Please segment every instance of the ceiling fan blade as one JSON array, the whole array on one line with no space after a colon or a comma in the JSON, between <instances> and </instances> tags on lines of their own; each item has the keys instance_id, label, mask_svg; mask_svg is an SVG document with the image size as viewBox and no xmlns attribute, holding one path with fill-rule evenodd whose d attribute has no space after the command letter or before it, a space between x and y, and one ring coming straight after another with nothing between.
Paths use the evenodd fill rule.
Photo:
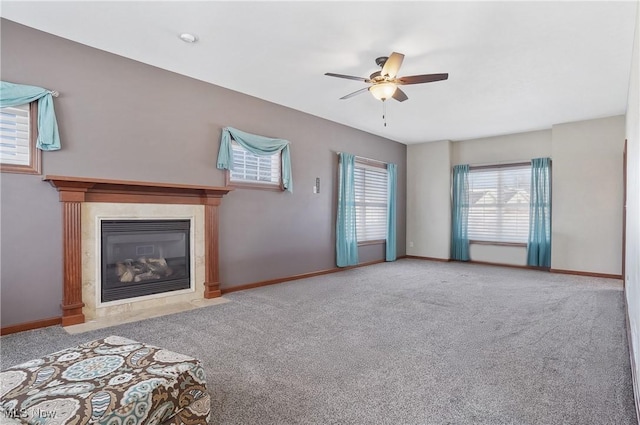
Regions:
<instances>
[{"instance_id":1,"label":"ceiling fan blade","mask_svg":"<svg viewBox=\"0 0 640 425\"><path fill-rule=\"evenodd\" d=\"M442 73L440 74L429 74L409 76L398 78L396 82L402 85L415 84L426 83L444 80L448 80L448 73Z\"/></svg>"},{"instance_id":2,"label":"ceiling fan blade","mask_svg":"<svg viewBox=\"0 0 640 425\"><path fill-rule=\"evenodd\" d=\"M371 81L370 80L366 78L353 76L346 75L333 73L326 73L323 75L334 77L348 79L359 81L367 83Z\"/></svg>"},{"instance_id":3,"label":"ceiling fan blade","mask_svg":"<svg viewBox=\"0 0 640 425\"><path fill-rule=\"evenodd\" d=\"M400 102L402 102L408 99L408 96L399 88L397 88L392 97L396 100Z\"/></svg>"},{"instance_id":4,"label":"ceiling fan blade","mask_svg":"<svg viewBox=\"0 0 640 425\"><path fill-rule=\"evenodd\" d=\"M402 64L404 57L404 55L396 52L392 52L385 63L381 71L381 75L386 75L391 78L395 78Z\"/></svg>"},{"instance_id":5,"label":"ceiling fan blade","mask_svg":"<svg viewBox=\"0 0 640 425\"><path fill-rule=\"evenodd\" d=\"M361 89L346 95L340 98L340 100L343 100L348 99L357 95L361 93L363 93L369 89L369 87L365 87Z\"/></svg>"}]
</instances>

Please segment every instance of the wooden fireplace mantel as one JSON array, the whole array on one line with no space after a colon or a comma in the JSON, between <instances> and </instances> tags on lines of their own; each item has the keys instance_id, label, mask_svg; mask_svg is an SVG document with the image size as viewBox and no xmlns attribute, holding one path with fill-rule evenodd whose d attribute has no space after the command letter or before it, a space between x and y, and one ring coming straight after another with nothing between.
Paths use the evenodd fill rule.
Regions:
<instances>
[{"instance_id":1,"label":"wooden fireplace mantel","mask_svg":"<svg viewBox=\"0 0 640 425\"><path fill-rule=\"evenodd\" d=\"M188 204L186 205L201 204L205 205L219 203L219 199L234 188L228 187L217 187L164 183L157 183L133 181L46 175L43 180L47 181L60 192L60 201L133 203Z\"/></svg>"},{"instance_id":2,"label":"wooden fireplace mantel","mask_svg":"<svg viewBox=\"0 0 640 425\"><path fill-rule=\"evenodd\" d=\"M82 278L81 203L88 202L199 205L205 205L205 298L212 298L221 296L219 285L218 238L219 220L218 207L223 196L234 189L230 187L218 187L103 179L47 175L43 178L59 191L63 212L63 279L62 326L84 323L82 292Z\"/></svg>"}]
</instances>

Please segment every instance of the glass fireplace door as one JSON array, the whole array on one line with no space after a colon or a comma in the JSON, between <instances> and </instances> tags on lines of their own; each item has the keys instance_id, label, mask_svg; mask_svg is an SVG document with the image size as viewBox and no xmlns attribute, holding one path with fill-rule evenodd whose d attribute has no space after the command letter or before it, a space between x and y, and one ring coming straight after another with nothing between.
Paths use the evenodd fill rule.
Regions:
<instances>
[{"instance_id":1,"label":"glass fireplace door","mask_svg":"<svg viewBox=\"0 0 640 425\"><path fill-rule=\"evenodd\" d=\"M190 288L190 220L102 220L101 225L101 244L102 250L101 261L102 283L101 300L105 302Z\"/></svg>"}]
</instances>

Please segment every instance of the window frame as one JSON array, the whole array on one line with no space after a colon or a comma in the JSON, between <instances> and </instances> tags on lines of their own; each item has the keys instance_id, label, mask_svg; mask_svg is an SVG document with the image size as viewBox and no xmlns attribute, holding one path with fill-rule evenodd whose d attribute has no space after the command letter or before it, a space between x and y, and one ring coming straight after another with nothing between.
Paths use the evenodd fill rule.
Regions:
<instances>
[{"instance_id":1,"label":"window frame","mask_svg":"<svg viewBox=\"0 0 640 425\"><path fill-rule=\"evenodd\" d=\"M388 214L388 172L387 163L362 157L355 156L354 164L354 168L358 168L358 165L362 165L371 168L377 168L386 172L387 174L387 187L386 214ZM386 244L386 237L382 239L374 239L361 241L357 239L357 246L378 245L382 244ZM357 220L356 218L356 235L357 233ZM364 166L359 168L365 168ZM388 216L387 219L388 222Z\"/></svg>"},{"instance_id":2,"label":"window frame","mask_svg":"<svg viewBox=\"0 0 640 425\"><path fill-rule=\"evenodd\" d=\"M469 174L470 176L472 171L483 170L492 170L508 168L514 168L529 167L529 173L531 169L531 161L526 162L517 162L489 165L469 166ZM515 247L522 247L526 248L528 246L528 242L518 242L496 241L492 241L473 239L469 238L469 244L482 245L502 246ZM469 201L469 214L471 209L471 204Z\"/></svg>"},{"instance_id":3,"label":"window frame","mask_svg":"<svg viewBox=\"0 0 640 425\"><path fill-rule=\"evenodd\" d=\"M225 170L225 185L227 186L239 188L264 190L281 192L285 191L282 173L283 173L282 166L282 151L279 151L270 156L278 156L279 176L279 181L277 184L273 183L258 183L250 181L239 181L231 179L231 170ZM240 145L234 140L231 140L232 152L233 150L233 144L237 145L246 150L245 148ZM233 163L233 155L231 160Z\"/></svg>"},{"instance_id":4,"label":"window frame","mask_svg":"<svg viewBox=\"0 0 640 425\"><path fill-rule=\"evenodd\" d=\"M38 131L37 120L38 108L37 101L29 102L29 165L8 164L0 163L0 173L6 173L29 174L38 175L42 174L42 151L36 147L37 143Z\"/></svg>"}]
</instances>

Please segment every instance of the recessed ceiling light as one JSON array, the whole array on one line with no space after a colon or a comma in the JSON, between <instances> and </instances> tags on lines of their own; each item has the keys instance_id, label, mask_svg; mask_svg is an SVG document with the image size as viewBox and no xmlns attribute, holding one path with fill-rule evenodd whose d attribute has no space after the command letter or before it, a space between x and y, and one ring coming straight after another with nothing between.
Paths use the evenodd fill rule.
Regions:
<instances>
[{"instance_id":1,"label":"recessed ceiling light","mask_svg":"<svg viewBox=\"0 0 640 425\"><path fill-rule=\"evenodd\" d=\"M179 35L179 36L181 40L187 43L193 43L197 42L198 38L194 35L189 33L183 33Z\"/></svg>"}]
</instances>

